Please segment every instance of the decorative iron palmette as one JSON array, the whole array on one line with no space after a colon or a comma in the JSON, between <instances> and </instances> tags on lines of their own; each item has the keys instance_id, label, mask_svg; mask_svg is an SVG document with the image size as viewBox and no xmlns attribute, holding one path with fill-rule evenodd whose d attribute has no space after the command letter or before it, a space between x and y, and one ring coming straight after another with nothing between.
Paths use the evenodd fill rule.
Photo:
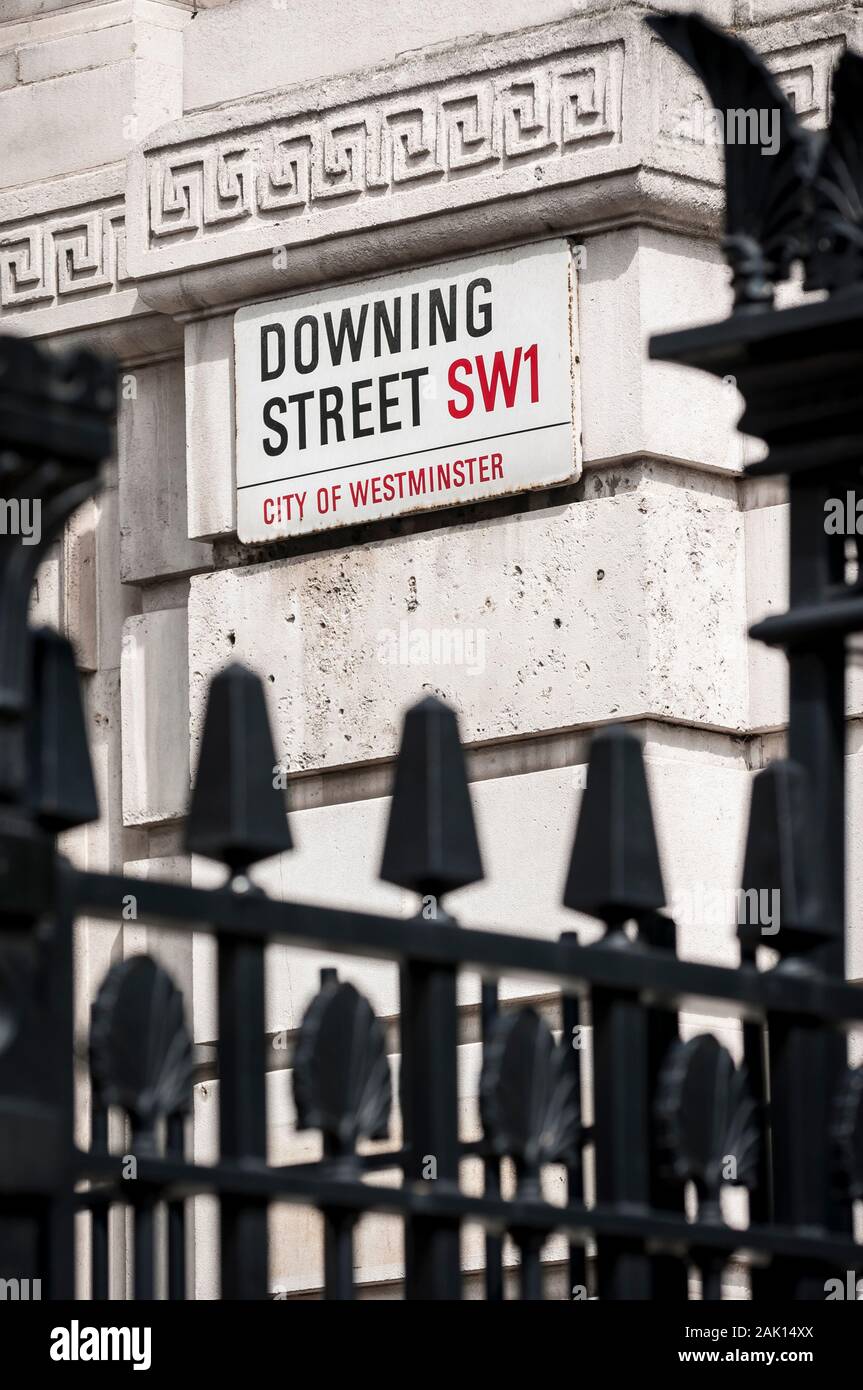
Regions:
<instances>
[{"instance_id":1,"label":"decorative iron palmette","mask_svg":"<svg viewBox=\"0 0 863 1390\"><path fill-rule=\"evenodd\" d=\"M729 141L725 130L726 218L723 250L733 270L736 304L769 308L773 298L773 284L787 278L794 260L802 255L805 247L806 187L813 152L807 133L801 128L784 93L757 54L744 41L723 32L693 14L650 16L645 21L702 79L715 109L728 116L749 111L779 113L779 147L771 157L765 157L761 145L745 139Z\"/></svg>"},{"instance_id":2,"label":"decorative iron palmette","mask_svg":"<svg viewBox=\"0 0 863 1390\"><path fill-rule=\"evenodd\" d=\"M190 1106L193 1076L193 1048L185 1020L183 996L166 971L149 956L135 956L112 967L105 978L93 1005L90 1048L93 1082L103 1104L123 1107L144 1130L151 1128L159 1118L185 1112Z\"/></svg>"},{"instance_id":3,"label":"decorative iron palmette","mask_svg":"<svg viewBox=\"0 0 863 1390\"><path fill-rule=\"evenodd\" d=\"M718 1208L719 1191L724 1182L749 1187L754 1185L759 1142L755 1103L751 1096L745 1069L736 1067L730 1054L710 1033L685 1041L676 1041L667 1053L659 1075L655 1105L660 1144L665 1151L673 1174L680 1180L695 1182L702 1205L702 1219Z\"/></svg>"},{"instance_id":4,"label":"decorative iron palmette","mask_svg":"<svg viewBox=\"0 0 863 1390\"><path fill-rule=\"evenodd\" d=\"M814 132L802 127L789 102L760 56L742 40L724 32L695 14L648 16L646 22L702 79L714 107L724 122L744 122L762 112L778 117L778 145L767 152L752 132L724 129L726 216L722 249L732 269L736 308L771 308L774 285L788 278L795 260L804 262L807 288L832 290L859 282L863 269L863 60L853 52L844 53L833 75L832 115L828 132Z\"/></svg>"},{"instance_id":5,"label":"decorative iron palmette","mask_svg":"<svg viewBox=\"0 0 863 1390\"><path fill-rule=\"evenodd\" d=\"M388 1136L392 1097L392 1086L385 1032L367 999L351 984L327 980L306 1011L299 1032L294 1059L293 1090L299 1129L319 1129L345 1154L352 1153L359 1138L382 1139Z\"/></svg>"},{"instance_id":6,"label":"decorative iron palmette","mask_svg":"<svg viewBox=\"0 0 863 1390\"><path fill-rule=\"evenodd\" d=\"M551 1030L533 1007L525 1007L500 1014L493 1022L484 1052L480 1083L480 1109L484 1133L498 1155L512 1157L516 1162L521 1187L536 1183L542 1163L571 1161L577 1152L580 1124L579 1108L574 1079L563 1051L564 1044L556 1045Z\"/></svg>"},{"instance_id":7,"label":"decorative iron palmette","mask_svg":"<svg viewBox=\"0 0 863 1390\"><path fill-rule=\"evenodd\" d=\"M832 79L832 111L829 130L817 138L816 157L811 177L812 224L807 262L806 288L832 290L858 283L863 275L863 58L847 49L840 59Z\"/></svg>"}]
</instances>

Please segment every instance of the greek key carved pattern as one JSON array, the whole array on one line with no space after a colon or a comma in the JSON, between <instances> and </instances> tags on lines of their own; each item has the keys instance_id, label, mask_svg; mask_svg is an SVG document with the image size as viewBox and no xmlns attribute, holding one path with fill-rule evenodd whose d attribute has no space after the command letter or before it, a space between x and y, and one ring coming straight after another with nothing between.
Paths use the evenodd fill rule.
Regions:
<instances>
[{"instance_id":1,"label":"greek key carved pattern","mask_svg":"<svg viewBox=\"0 0 863 1390\"><path fill-rule=\"evenodd\" d=\"M122 203L80 210L36 221L0 226L0 313L48 307L74 295L116 290L128 278L125 262L125 229Z\"/></svg>"},{"instance_id":2,"label":"greek key carved pattern","mask_svg":"<svg viewBox=\"0 0 863 1390\"><path fill-rule=\"evenodd\" d=\"M268 222L315 212L344 200L357 201L395 195L422 182L445 184L502 171L523 162L561 158L588 142L611 144L621 140L622 44L613 44L600 49L576 51L535 64L450 81L440 86L342 108L337 112L277 119L247 135L194 140L179 148L154 151L149 158L150 245L211 234L251 220Z\"/></svg>"},{"instance_id":3,"label":"greek key carved pattern","mask_svg":"<svg viewBox=\"0 0 863 1390\"><path fill-rule=\"evenodd\" d=\"M831 72L844 47L844 40L839 36L819 42L777 51L767 55L767 63L804 126L819 130L826 124ZM658 95L657 126L660 141L679 145L691 144L701 158L705 158L703 142L687 138L686 123L680 117L697 105L706 103L706 94L701 84L676 56L658 42L652 46L653 75L651 84ZM706 157L715 159L719 168L719 154L708 149Z\"/></svg>"}]
</instances>

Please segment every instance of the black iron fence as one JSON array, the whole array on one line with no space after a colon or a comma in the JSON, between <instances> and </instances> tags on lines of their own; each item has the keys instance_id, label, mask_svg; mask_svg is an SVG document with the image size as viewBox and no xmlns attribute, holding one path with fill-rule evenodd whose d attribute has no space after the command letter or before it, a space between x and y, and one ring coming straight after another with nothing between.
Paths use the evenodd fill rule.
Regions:
<instances>
[{"instance_id":1,"label":"black iron fence","mask_svg":"<svg viewBox=\"0 0 863 1390\"><path fill-rule=\"evenodd\" d=\"M790 674L789 756L755 777L743 890L779 892L780 918L768 937L780 963L761 967L757 916L741 922L740 966L728 969L679 959L665 895L640 744L621 727L595 737L563 901L605 924L603 939L585 946L573 930L557 941L462 927L447 913L446 894L483 877L455 713L429 698L406 715L380 876L417 894L424 906L412 920L271 899L248 878L252 866L292 845L261 684L237 665L213 680L187 827L187 849L226 866L226 885L213 890L78 870L57 851L56 834L98 817L73 650L59 635L27 628L29 586L46 548L97 483L99 464L110 452L115 390L110 366L83 352L51 357L29 343L0 338L0 471L4 496L41 503L41 544L0 539L0 1279L41 1281L43 1297L75 1296L77 1239L88 1235L92 1297L108 1297L111 1207L132 1209L134 1297L188 1297L185 1205L198 1193L218 1197L222 1298L268 1298L268 1218L275 1203L306 1203L323 1213L326 1298L353 1296L355 1224L370 1212L403 1222L406 1298L459 1299L461 1235L466 1222L485 1228L485 1296L503 1297L504 1236L515 1242L522 1298L543 1297L543 1247L554 1232L569 1241L568 1285L575 1297L687 1299L694 1275L704 1298L719 1298L730 1261L749 1267L754 1297L824 1298L829 1279L856 1280L863 1254L853 1235L854 1202L863 1197L863 1071L848 1067L846 1033L863 1022L863 992L844 981L844 682L847 634L863 627L863 579L846 575L846 539L824 528L825 502L859 483L863 441L863 237L858 210L829 200L861 185L842 136L860 61L846 55L837 77L832 135L817 146L800 132L785 99L744 47L689 18L651 22L704 76L716 105L778 101L785 143L768 171L745 148L729 151L728 245L739 301L728 321L656 340L652 355L735 378L747 402L742 427L768 441L768 458L750 472L788 475L791 524L791 609L759 625L758 638L787 648ZM93 1003L88 1052L92 1089L90 1145L77 1145L72 936L80 916L119 920L131 894L140 917L175 932L211 932L218 946L219 1159L210 1166L186 1158L194 1057L181 995L161 965L143 955L113 966ZM320 1160L279 1166L267 1161L265 947L274 942L399 964L401 1142L387 1142L394 1101L386 1035L365 997L328 968L298 1030L291 1074L298 1126L323 1135ZM456 978L466 969L482 976L481 1139L458 1131ZM711 1034L680 1040L679 1011L700 1007L741 1020L743 1061L739 1066ZM499 980L527 976L559 993L558 1030L532 1007L498 1005ZM781 312L772 310L772 285L801 256L826 299ZM748 1226L729 1226L720 1197L726 1184L748 1191ZM121 1154L108 1145L110 1114L124 1115L130 1136ZM460 1178L465 1160L481 1161L484 1190L472 1193ZM551 1169L566 1176L561 1200L549 1201L542 1178ZM592 1066L575 1044L591 1029Z\"/></svg>"}]
</instances>

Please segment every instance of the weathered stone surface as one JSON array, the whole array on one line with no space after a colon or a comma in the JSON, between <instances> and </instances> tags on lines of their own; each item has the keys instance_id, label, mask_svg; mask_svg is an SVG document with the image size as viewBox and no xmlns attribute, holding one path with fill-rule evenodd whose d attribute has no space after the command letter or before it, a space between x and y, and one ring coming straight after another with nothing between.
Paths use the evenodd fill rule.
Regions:
<instances>
[{"instance_id":1,"label":"weathered stone surface","mask_svg":"<svg viewBox=\"0 0 863 1390\"><path fill-rule=\"evenodd\" d=\"M187 1025L191 1031L194 992L193 957L193 931L185 927L175 931L141 919L134 893L130 893L119 914L122 921L124 956L149 954L159 961L183 993L186 1005ZM189 857L177 855L131 860L122 865L124 874L136 879L153 879L188 885L192 879Z\"/></svg>"},{"instance_id":2,"label":"weathered stone surface","mask_svg":"<svg viewBox=\"0 0 863 1390\"><path fill-rule=\"evenodd\" d=\"M212 559L210 546L188 539L184 444L185 424L184 377L181 359L140 367L124 375L118 433L121 579L126 583L172 576L208 566Z\"/></svg>"},{"instance_id":3,"label":"weathered stone surface","mask_svg":"<svg viewBox=\"0 0 863 1390\"><path fill-rule=\"evenodd\" d=\"M186 467L187 471L188 533L190 537L209 537L234 531L236 524L236 480L235 457L236 432L234 391L233 317L220 316L190 323L185 330Z\"/></svg>"},{"instance_id":4,"label":"weathered stone surface","mask_svg":"<svg viewBox=\"0 0 863 1390\"><path fill-rule=\"evenodd\" d=\"M772 613L782 613L788 606L788 538L789 510L787 504L755 508L745 513L747 596L747 624L751 625ZM787 722L787 662L782 651L751 641L748 645L750 708L750 728L760 730L784 727Z\"/></svg>"},{"instance_id":5,"label":"weathered stone surface","mask_svg":"<svg viewBox=\"0 0 863 1390\"><path fill-rule=\"evenodd\" d=\"M190 786L187 731L188 711L185 686L187 666L186 623L183 609L170 609L127 619L123 632L122 668L123 758L123 818L128 826L173 819L185 814Z\"/></svg>"},{"instance_id":6,"label":"weathered stone surface","mask_svg":"<svg viewBox=\"0 0 863 1390\"><path fill-rule=\"evenodd\" d=\"M738 730L745 725L745 653L739 632L744 592L742 521L728 504L645 484L639 491L525 514L480 527L468 525L337 551L193 578L189 604L192 730L197 741L206 679L229 658L244 660L261 672L268 686L279 754L295 772L388 756L395 750L398 719L404 706L431 690L457 705L468 743L515 736L526 726L550 732L607 719L658 715ZM692 646L680 640L688 629Z\"/></svg>"},{"instance_id":7,"label":"weathered stone surface","mask_svg":"<svg viewBox=\"0 0 863 1390\"><path fill-rule=\"evenodd\" d=\"M150 129L171 117L175 108L168 80L172 69L160 68L160 83L151 81L147 92L142 91L136 63L128 60L87 72L73 72L49 82L21 84L0 94L0 116L5 134L5 155L0 173L0 184L4 187L124 159L132 147ZM65 138L71 110L76 112L74 143ZM33 130L42 132L37 145L30 137Z\"/></svg>"}]
</instances>

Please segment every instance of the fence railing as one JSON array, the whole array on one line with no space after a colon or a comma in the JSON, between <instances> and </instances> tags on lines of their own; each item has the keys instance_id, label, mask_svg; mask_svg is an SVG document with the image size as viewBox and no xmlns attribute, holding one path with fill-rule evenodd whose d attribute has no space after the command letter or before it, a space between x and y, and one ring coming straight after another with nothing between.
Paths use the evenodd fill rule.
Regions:
<instances>
[{"instance_id":1,"label":"fence railing","mask_svg":"<svg viewBox=\"0 0 863 1390\"><path fill-rule=\"evenodd\" d=\"M131 1208L134 1297L188 1297L185 1205L199 1193L218 1197L222 1298L263 1300L270 1295L268 1215L276 1203L306 1203L322 1213L326 1298L354 1295L354 1228L363 1215L382 1212L403 1222L406 1298L459 1299L462 1285L461 1232L467 1222L485 1228L485 1296L503 1297L505 1235L516 1245L521 1298L543 1297L543 1247L554 1232L569 1241L568 1287L575 1297L687 1299L694 1273L704 1298L719 1298L730 1261L749 1267L753 1296L824 1298L827 1280L863 1270L863 1247L853 1240L853 1204L863 1197L863 1071L848 1067L845 1033L863 1023L863 992L844 981L844 683L846 634L863 626L863 581L845 582L845 541L824 528L824 502L859 481L863 425L863 295L856 291L863 236L830 209L788 105L749 51L691 18L649 21L701 71L717 104L737 104L743 78L779 102L792 156L755 175L743 154L730 184L728 240L740 305L729 321L657 340L653 356L734 377L747 400L744 428L767 439L771 453L753 472L788 474L791 523L791 610L760 625L757 636L787 648L790 672L789 756L755 777L743 890L778 892L782 915L768 942L780 963L761 969L757 920L741 923L741 963L733 969L680 959L668 914L641 747L622 727L594 738L565 890L564 904L605 924L594 943L462 928L447 911L447 894L483 876L455 713L435 698L417 704L405 717L380 877L418 895L414 919L271 899L249 877L255 863L292 848L261 682L238 665L212 681L186 832L187 850L225 865L225 885L212 890L77 869L56 850L56 834L98 817L74 654L65 638L26 626L30 583L47 546L97 484L99 464L110 453L114 395L111 366L84 352L52 357L29 343L0 338L0 471L6 496L39 501L43 525L38 545L0 538L0 1278L41 1279L45 1297L74 1297L81 1213L88 1228L91 1296L109 1295L111 1207ZM219 1159L208 1165L185 1157L195 1067L182 996L162 966L144 955L111 968L93 1004L88 1050L92 1089L90 1145L76 1145L73 935L79 917L119 920L130 893L139 918L171 931L211 933L217 945ZM267 1160L265 948L274 942L398 964L401 1141L389 1139L395 1098L385 1031L364 996L327 967L297 1035L291 1075L298 1127L322 1134L321 1159L278 1166ZM475 1140L459 1133L457 978L466 970L481 976L482 1064ZM775 313L770 286L791 264L790 237L829 297ZM680 1010L722 1011L742 1023L742 1064L709 1033L681 1041ZM532 1006L498 1003L499 980L530 977L560 998L556 1029ZM726 1185L748 1192L748 1226L729 1226L721 1198ZM859 61L846 55L837 78L835 123ZM124 1115L131 1138L121 1154L108 1144L110 1115ZM549 1201L542 1178L552 1170L566 1177L560 1200ZM461 1181L465 1160L481 1161L482 1192ZM590 1069L576 1043L588 1029L593 1043ZM827 143L834 172L843 146ZM137 1178L123 1174L131 1152Z\"/></svg>"}]
</instances>

